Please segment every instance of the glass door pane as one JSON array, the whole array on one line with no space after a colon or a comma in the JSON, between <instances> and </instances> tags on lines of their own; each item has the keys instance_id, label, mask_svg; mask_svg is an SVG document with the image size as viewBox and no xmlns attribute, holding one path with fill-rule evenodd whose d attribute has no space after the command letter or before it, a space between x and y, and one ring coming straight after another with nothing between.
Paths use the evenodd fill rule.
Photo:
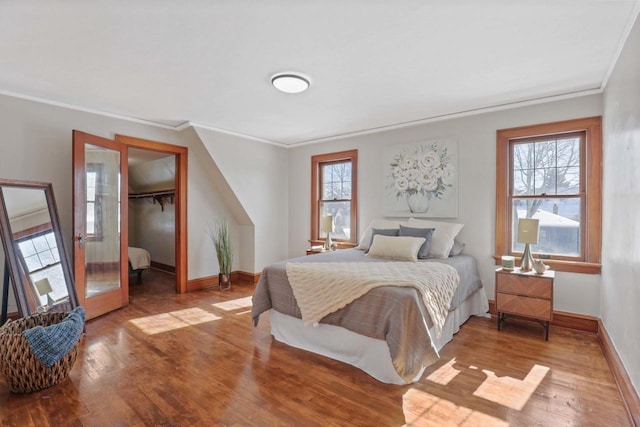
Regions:
<instances>
[{"instance_id":1,"label":"glass door pane","mask_svg":"<svg viewBox=\"0 0 640 427\"><path fill-rule=\"evenodd\" d=\"M87 298L121 288L120 241L120 174L121 152L85 143L85 163L86 179L85 210L86 225L85 229L86 243L85 258L86 280L85 296Z\"/></svg>"}]
</instances>

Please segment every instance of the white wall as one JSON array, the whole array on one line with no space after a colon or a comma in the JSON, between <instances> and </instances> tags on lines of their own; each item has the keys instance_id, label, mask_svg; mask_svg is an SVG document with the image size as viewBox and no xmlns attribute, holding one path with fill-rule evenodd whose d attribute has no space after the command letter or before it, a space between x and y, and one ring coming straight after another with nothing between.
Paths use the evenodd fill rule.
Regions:
<instances>
[{"instance_id":1,"label":"white wall","mask_svg":"<svg viewBox=\"0 0 640 427\"><path fill-rule=\"evenodd\" d=\"M636 390L640 390L640 311L638 307L640 300L640 287L638 283L640 276L640 131L640 20L637 20L607 85L604 96L604 118L603 241L603 258L601 304L602 320L631 378Z\"/></svg>"},{"instance_id":2,"label":"white wall","mask_svg":"<svg viewBox=\"0 0 640 427\"><path fill-rule=\"evenodd\" d=\"M247 216L246 223L240 222L241 226L253 225L254 227L244 227L248 235L241 238L243 242L253 241L253 264L246 267L245 271L260 272L266 265L285 259L287 255L288 231L288 203L289 203L287 150L280 147L202 128L196 127L196 131L231 191L228 196L237 198L238 206ZM244 259L249 259L252 254L246 253ZM253 240L249 235L253 231Z\"/></svg>"},{"instance_id":3,"label":"white wall","mask_svg":"<svg viewBox=\"0 0 640 427\"><path fill-rule=\"evenodd\" d=\"M236 211L234 198L228 196L228 192L224 186L224 180L217 172L215 165L196 133L193 129L186 129L179 134L189 148L188 165L189 174L187 183L188 189L188 263L189 279L217 276L219 269L216 253L209 232L218 220L226 219L229 225L230 238L234 251L233 270L243 269L242 256L243 248L239 247L244 228L240 226L245 222L244 216Z\"/></svg>"},{"instance_id":4,"label":"white wall","mask_svg":"<svg viewBox=\"0 0 640 427\"><path fill-rule=\"evenodd\" d=\"M599 94L573 99L506 110L345 138L329 142L289 149L289 256L301 256L308 246L310 234L310 172L312 155L358 148L358 206L359 210L358 227L360 237L371 220L383 216L382 196L383 192L382 155L385 146L422 141L445 137L454 137L458 140L459 200L459 217L447 220L466 224L458 237L466 244L465 252L475 256L479 264L481 277L490 298L494 295L494 271L496 267L493 262L495 235L496 130L506 128L598 115L602 115L602 98ZM566 273L557 273L554 291L556 310L599 316L600 276Z\"/></svg>"},{"instance_id":5,"label":"white wall","mask_svg":"<svg viewBox=\"0 0 640 427\"><path fill-rule=\"evenodd\" d=\"M175 267L175 204L166 202L163 210L158 203L153 204L153 200L149 198L141 198L129 200L129 246L144 248L149 251L152 261Z\"/></svg>"},{"instance_id":6,"label":"white wall","mask_svg":"<svg viewBox=\"0 0 640 427\"><path fill-rule=\"evenodd\" d=\"M151 198L128 199L129 215L129 246L140 247L149 251L152 261L175 267L175 205L167 197L163 207ZM140 193L175 189L175 155L166 157L129 166L129 193Z\"/></svg>"}]
</instances>

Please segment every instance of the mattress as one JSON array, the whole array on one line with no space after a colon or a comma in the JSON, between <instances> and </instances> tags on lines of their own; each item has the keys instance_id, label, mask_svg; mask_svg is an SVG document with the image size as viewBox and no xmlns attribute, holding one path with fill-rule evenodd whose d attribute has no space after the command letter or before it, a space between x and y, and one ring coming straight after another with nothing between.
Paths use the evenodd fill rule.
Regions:
<instances>
[{"instance_id":1,"label":"mattress","mask_svg":"<svg viewBox=\"0 0 640 427\"><path fill-rule=\"evenodd\" d=\"M132 270L147 269L150 267L151 258L150 257L150 253L144 249L135 247L128 247L128 259Z\"/></svg>"}]
</instances>

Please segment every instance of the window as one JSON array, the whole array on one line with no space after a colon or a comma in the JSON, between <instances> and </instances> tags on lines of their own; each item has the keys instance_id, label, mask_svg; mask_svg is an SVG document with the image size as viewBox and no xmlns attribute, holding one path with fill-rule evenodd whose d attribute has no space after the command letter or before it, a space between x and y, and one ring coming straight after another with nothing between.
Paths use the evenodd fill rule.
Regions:
<instances>
[{"instance_id":1,"label":"window","mask_svg":"<svg viewBox=\"0 0 640 427\"><path fill-rule=\"evenodd\" d=\"M17 240L19 248L25 262L28 273L32 273L54 265L60 263L59 253L57 249L57 243L53 231L48 231Z\"/></svg>"},{"instance_id":2,"label":"window","mask_svg":"<svg viewBox=\"0 0 640 427\"><path fill-rule=\"evenodd\" d=\"M29 275L31 282L36 286L39 281L46 278L51 288L49 295L54 301L59 298L68 294L65 277L63 272L55 235L50 224L47 224L19 234L16 242L19 248L23 267ZM41 305L48 304L47 294L37 293Z\"/></svg>"},{"instance_id":3,"label":"window","mask_svg":"<svg viewBox=\"0 0 640 427\"><path fill-rule=\"evenodd\" d=\"M98 185L102 180L102 164L88 164L86 171L86 231L88 240L102 240L102 196L100 191L98 191Z\"/></svg>"},{"instance_id":4,"label":"window","mask_svg":"<svg viewBox=\"0 0 640 427\"><path fill-rule=\"evenodd\" d=\"M600 273L601 223L601 117L594 117L497 131L496 262L501 255L508 254L521 255L524 245L516 241L518 218L539 218L540 229L537 244L531 247L534 257L542 258L556 270L589 273Z\"/></svg>"},{"instance_id":5,"label":"window","mask_svg":"<svg viewBox=\"0 0 640 427\"><path fill-rule=\"evenodd\" d=\"M357 150L350 150L341 152L312 156L311 223L311 243L321 243L326 237L326 232L320 228L321 219L331 214L333 221L333 231L330 237L346 246L357 245Z\"/></svg>"}]
</instances>

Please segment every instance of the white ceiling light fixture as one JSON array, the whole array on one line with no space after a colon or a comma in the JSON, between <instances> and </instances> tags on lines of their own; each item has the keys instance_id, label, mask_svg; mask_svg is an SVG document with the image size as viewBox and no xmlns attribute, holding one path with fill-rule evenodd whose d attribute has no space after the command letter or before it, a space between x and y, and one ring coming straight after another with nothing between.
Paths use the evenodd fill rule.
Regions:
<instances>
[{"instance_id":1,"label":"white ceiling light fixture","mask_svg":"<svg viewBox=\"0 0 640 427\"><path fill-rule=\"evenodd\" d=\"M303 92L309 88L310 84L309 80L305 77L299 74L293 73L280 73L273 76L271 80L274 87L282 92L294 94Z\"/></svg>"}]
</instances>

